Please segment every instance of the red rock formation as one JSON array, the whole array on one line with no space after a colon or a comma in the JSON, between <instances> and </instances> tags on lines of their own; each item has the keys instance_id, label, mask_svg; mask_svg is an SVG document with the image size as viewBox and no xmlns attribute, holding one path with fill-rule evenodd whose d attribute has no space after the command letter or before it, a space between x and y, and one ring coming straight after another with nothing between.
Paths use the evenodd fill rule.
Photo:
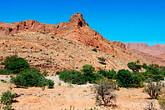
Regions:
<instances>
[{"instance_id":1,"label":"red rock formation","mask_svg":"<svg viewBox=\"0 0 165 110\"><path fill-rule=\"evenodd\" d=\"M153 55L161 58L165 55L162 54L165 54L165 45L161 44L157 44L152 46L148 46L147 44L143 43L126 43L126 48L131 49L137 50L142 52L147 53L151 55Z\"/></svg>"},{"instance_id":2,"label":"red rock formation","mask_svg":"<svg viewBox=\"0 0 165 110\"><path fill-rule=\"evenodd\" d=\"M122 61L126 64L129 61L134 61L138 59L143 59L143 57L138 57L140 53L135 53L134 55L133 51L127 50L125 44L124 44L118 41L114 41L112 42L106 39L96 31L89 27L89 26L85 21L82 15L83 14L78 13L71 16L69 22L60 23L57 25L40 23L36 21L32 20L23 21L19 22L11 23L6 23L0 22L0 31L2 31L6 33L7 35L12 34L18 33L23 31L34 32L44 33L45 34L52 35L55 37L59 37L74 41L82 44L91 48L96 48L101 51L109 54L114 56ZM146 44L138 44L138 42L135 46L129 45L127 43L127 48L132 48L132 47L136 48L136 49L141 47L145 50L144 48L148 48L148 45ZM154 47L155 49L159 46L160 48L160 45ZM138 46L141 45L143 46Z\"/></svg>"}]
</instances>

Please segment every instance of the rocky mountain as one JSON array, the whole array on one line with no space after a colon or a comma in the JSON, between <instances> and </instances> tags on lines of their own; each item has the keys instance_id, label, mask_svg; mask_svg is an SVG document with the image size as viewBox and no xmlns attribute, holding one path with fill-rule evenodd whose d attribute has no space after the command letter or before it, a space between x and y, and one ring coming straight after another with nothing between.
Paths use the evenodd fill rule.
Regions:
<instances>
[{"instance_id":1,"label":"rocky mountain","mask_svg":"<svg viewBox=\"0 0 165 110\"><path fill-rule=\"evenodd\" d=\"M97 69L101 68L106 69L111 69L113 68L117 70L127 68L127 62L139 60L143 63L156 63L161 65L165 65L165 61L163 59L148 55L141 52L127 49L125 44L121 42L117 41L110 41L106 39L100 34L96 31L89 27L89 26L85 21L82 14L78 13L71 16L69 22L60 23L57 25L40 23L34 20L30 20L12 23L8 23L0 22L0 60L2 61L6 56L16 54L24 58L30 62L31 66L37 67L43 70L54 71L68 69L75 69L80 70L84 64L88 64L92 65ZM104 57L106 60L104 64L100 63L97 57ZM95 48L99 51L96 52L91 50Z\"/></svg>"},{"instance_id":2,"label":"rocky mountain","mask_svg":"<svg viewBox=\"0 0 165 110\"><path fill-rule=\"evenodd\" d=\"M161 44L157 44L152 46L149 46L145 43L126 43L126 48L130 49L134 49L142 52L147 53L151 55L159 57L165 59L165 45Z\"/></svg>"}]
</instances>

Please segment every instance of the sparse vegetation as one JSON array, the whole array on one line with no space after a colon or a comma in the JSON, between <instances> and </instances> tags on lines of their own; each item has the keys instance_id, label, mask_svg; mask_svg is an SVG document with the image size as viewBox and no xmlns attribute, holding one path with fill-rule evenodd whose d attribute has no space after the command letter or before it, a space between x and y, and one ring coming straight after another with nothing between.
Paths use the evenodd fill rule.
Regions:
<instances>
[{"instance_id":1,"label":"sparse vegetation","mask_svg":"<svg viewBox=\"0 0 165 110\"><path fill-rule=\"evenodd\" d=\"M128 68L130 68L133 72L135 74L139 73L139 71L141 68L141 66L134 62L131 62L127 64Z\"/></svg>"},{"instance_id":2,"label":"sparse vegetation","mask_svg":"<svg viewBox=\"0 0 165 110\"><path fill-rule=\"evenodd\" d=\"M1 80L2 83L7 83L7 81L2 79Z\"/></svg>"},{"instance_id":3,"label":"sparse vegetation","mask_svg":"<svg viewBox=\"0 0 165 110\"><path fill-rule=\"evenodd\" d=\"M52 39L54 39L54 36L51 36Z\"/></svg>"},{"instance_id":4,"label":"sparse vegetation","mask_svg":"<svg viewBox=\"0 0 165 110\"><path fill-rule=\"evenodd\" d=\"M158 99L158 98L161 93L161 89L162 87L160 82L157 82L155 83L150 80L149 80L148 84L146 88L143 90L146 92L150 95L151 99Z\"/></svg>"},{"instance_id":5,"label":"sparse vegetation","mask_svg":"<svg viewBox=\"0 0 165 110\"><path fill-rule=\"evenodd\" d=\"M105 62L107 60L103 57L98 57L98 60L102 62Z\"/></svg>"},{"instance_id":6,"label":"sparse vegetation","mask_svg":"<svg viewBox=\"0 0 165 110\"><path fill-rule=\"evenodd\" d=\"M97 104L102 105L103 104L105 106L114 104L113 101L114 100L116 99L116 95L113 93L116 87L116 84L111 82L106 79L103 79L98 82L98 85L95 86L96 98L96 103L99 103Z\"/></svg>"},{"instance_id":7,"label":"sparse vegetation","mask_svg":"<svg viewBox=\"0 0 165 110\"><path fill-rule=\"evenodd\" d=\"M12 104L15 98L16 98L16 94L12 94L11 91L8 90L8 91L2 93L1 100L0 98L1 104L1 108L5 110L12 110Z\"/></svg>"},{"instance_id":8,"label":"sparse vegetation","mask_svg":"<svg viewBox=\"0 0 165 110\"><path fill-rule=\"evenodd\" d=\"M42 73L45 77L48 76L48 72L47 71L43 71Z\"/></svg>"},{"instance_id":9,"label":"sparse vegetation","mask_svg":"<svg viewBox=\"0 0 165 110\"><path fill-rule=\"evenodd\" d=\"M97 49L95 48L93 49L92 50L92 51L97 52Z\"/></svg>"}]
</instances>

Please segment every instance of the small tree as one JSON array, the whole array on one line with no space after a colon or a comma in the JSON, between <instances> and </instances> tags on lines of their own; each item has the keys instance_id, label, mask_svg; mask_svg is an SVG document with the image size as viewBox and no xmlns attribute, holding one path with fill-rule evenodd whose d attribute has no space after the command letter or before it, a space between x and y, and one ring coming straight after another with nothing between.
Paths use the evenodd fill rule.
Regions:
<instances>
[{"instance_id":1,"label":"small tree","mask_svg":"<svg viewBox=\"0 0 165 110\"><path fill-rule=\"evenodd\" d=\"M91 83L95 83L95 81L103 78L102 75L95 73L93 73L95 69L93 66L89 65L83 65L82 69L80 70L83 72L83 76L85 80Z\"/></svg>"},{"instance_id":2,"label":"small tree","mask_svg":"<svg viewBox=\"0 0 165 110\"><path fill-rule=\"evenodd\" d=\"M9 91L7 91L3 93L2 92L1 100L0 98L1 104L4 106L2 108L5 110L12 110L11 106L12 108L11 104L12 105L14 98L16 98L16 94L12 94L11 91L7 90Z\"/></svg>"},{"instance_id":3,"label":"small tree","mask_svg":"<svg viewBox=\"0 0 165 110\"><path fill-rule=\"evenodd\" d=\"M95 68L93 66L89 65L83 65L82 69L80 70L85 74L89 74L94 72Z\"/></svg>"},{"instance_id":4,"label":"small tree","mask_svg":"<svg viewBox=\"0 0 165 110\"><path fill-rule=\"evenodd\" d=\"M18 73L22 71L22 70L29 69L29 65L27 61L26 60L22 58L17 56L18 55L15 55L11 56L6 57L6 59L4 60L5 61L0 64L5 65L5 69L8 70L12 71L14 73Z\"/></svg>"},{"instance_id":5,"label":"small tree","mask_svg":"<svg viewBox=\"0 0 165 110\"><path fill-rule=\"evenodd\" d=\"M102 102L104 106L105 106L113 104L113 100L114 102L116 98L116 95L113 93L116 87L116 84L107 80L108 79L103 79L98 82L98 85L95 86L96 98L96 102L100 104L98 105L102 105Z\"/></svg>"},{"instance_id":6,"label":"small tree","mask_svg":"<svg viewBox=\"0 0 165 110\"><path fill-rule=\"evenodd\" d=\"M133 76L130 71L123 69L121 71L120 69L116 75L116 78L120 85L120 86L128 88L132 86L133 82Z\"/></svg>"},{"instance_id":7,"label":"small tree","mask_svg":"<svg viewBox=\"0 0 165 110\"><path fill-rule=\"evenodd\" d=\"M92 50L92 51L97 52L97 49L95 48L93 49Z\"/></svg>"},{"instance_id":8,"label":"small tree","mask_svg":"<svg viewBox=\"0 0 165 110\"><path fill-rule=\"evenodd\" d=\"M115 79L116 71L113 69L108 71L101 69L99 69L99 71L97 73L109 79Z\"/></svg>"},{"instance_id":9,"label":"small tree","mask_svg":"<svg viewBox=\"0 0 165 110\"><path fill-rule=\"evenodd\" d=\"M105 65L106 63L105 64L106 59L103 57L98 57L98 60L101 62L98 62Z\"/></svg>"},{"instance_id":10,"label":"small tree","mask_svg":"<svg viewBox=\"0 0 165 110\"><path fill-rule=\"evenodd\" d=\"M129 68L135 73L139 73L139 71L141 68L141 66L136 64L135 62L131 62L127 64L128 68Z\"/></svg>"},{"instance_id":11,"label":"small tree","mask_svg":"<svg viewBox=\"0 0 165 110\"><path fill-rule=\"evenodd\" d=\"M158 98L161 93L161 89L162 87L160 82L156 82L156 84L153 82L149 80L149 82L147 86L144 90L146 92L150 95L151 99L158 99Z\"/></svg>"},{"instance_id":12,"label":"small tree","mask_svg":"<svg viewBox=\"0 0 165 110\"><path fill-rule=\"evenodd\" d=\"M32 86L40 87L47 86L51 88L53 87L54 83L54 82L47 79L46 79L44 75L40 74L39 70L38 70L34 68L33 68L31 69L30 69L27 71L22 72L15 77L12 77L10 81L12 83L13 83L18 87L34 87Z\"/></svg>"}]
</instances>

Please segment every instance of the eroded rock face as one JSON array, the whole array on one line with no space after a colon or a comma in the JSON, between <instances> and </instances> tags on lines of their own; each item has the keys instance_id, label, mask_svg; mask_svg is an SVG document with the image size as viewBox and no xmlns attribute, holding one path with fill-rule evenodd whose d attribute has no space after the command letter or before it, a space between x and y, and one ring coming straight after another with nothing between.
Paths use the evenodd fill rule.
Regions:
<instances>
[{"instance_id":1,"label":"eroded rock face","mask_svg":"<svg viewBox=\"0 0 165 110\"><path fill-rule=\"evenodd\" d=\"M59 25L47 24L39 23L39 22L32 20L23 21L14 23L6 23L0 24L0 31L5 31L6 34L12 34L16 33L20 31L39 32L47 34L51 34L58 37L62 37L67 39L75 41L84 45L92 48L96 48L99 50L115 55L118 52L114 49L115 47L115 46L125 48L125 45L121 43L117 42L114 42L112 43L106 39L96 31L89 27L89 26L85 21L82 14L78 13L72 15L69 21L70 22L62 23L57 24ZM113 44L114 46L112 46Z\"/></svg>"},{"instance_id":2,"label":"eroded rock face","mask_svg":"<svg viewBox=\"0 0 165 110\"><path fill-rule=\"evenodd\" d=\"M12 23L0 23L0 31L5 31L6 34L13 34L20 31L24 31L37 32L45 33L49 33L55 29L56 27L55 25L51 24L46 24L40 23L36 21L32 20L26 20L28 21L24 21Z\"/></svg>"}]
</instances>

